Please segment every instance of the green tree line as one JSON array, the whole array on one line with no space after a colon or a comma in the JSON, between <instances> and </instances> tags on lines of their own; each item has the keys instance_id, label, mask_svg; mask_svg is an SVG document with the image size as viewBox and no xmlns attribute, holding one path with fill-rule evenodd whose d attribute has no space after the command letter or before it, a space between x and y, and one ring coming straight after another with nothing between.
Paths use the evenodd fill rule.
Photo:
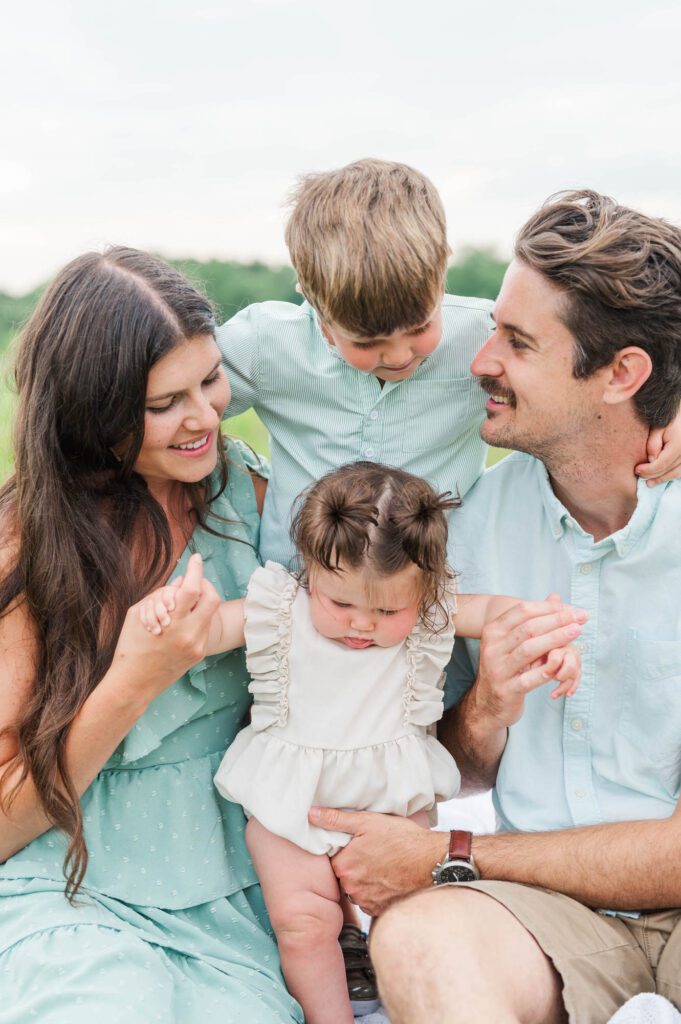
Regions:
<instances>
[{"instance_id":1,"label":"green tree line","mask_svg":"<svg viewBox=\"0 0 681 1024\"><path fill-rule=\"evenodd\" d=\"M295 290L296 277L293 270L286 266L272 267L259 262L245 264L215 260L201 261L187 259L173 262L194 282L204 289L216 307L220 318L224 321L249 303L273 299L300 303L301 297ZM462 250L458 260L450 266L447 276L447 289L451 294L496 298L506 264L490 250L470 248ZM4 348L31 313L42 290L38 288L22 296L11 296L0 292L0 349Z\"/></svg>"}]
</instances>

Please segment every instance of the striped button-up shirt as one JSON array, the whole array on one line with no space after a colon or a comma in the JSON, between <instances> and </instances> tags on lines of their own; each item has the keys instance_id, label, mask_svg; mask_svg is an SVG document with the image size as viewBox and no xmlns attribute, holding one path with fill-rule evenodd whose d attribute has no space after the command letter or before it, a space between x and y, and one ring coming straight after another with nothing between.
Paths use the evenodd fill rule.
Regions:
<instances>
[{"instance_id":1,"label":"striped button-up shirt","mask_svg":"<svg viewBox=\"0 0 681 1024\"><path fill-rule=\"evenodd\" d=\"M675 809L681 784L681 604L679 585L681 570L681 480L650 488L639 481L637 508L625 528L595 543L555 497L543 463L517 452L487 472L469 494L465 507L453 514L450 559L459 572L460 591L514 594L537 601L554 591L590 615L577 644L582 653L582 679L574 697L551 700L549 683L527 695L522 719L510 728L493 795L502 829L540 831L636 819L665 818ZM446 704L454 703L472 682L479 653L478 641L458 641L446 689Z\"/></svg>"},{"instance_id":2,"label":"striped button-up shirt","mask_svg":"<svg viewBox=\"0 0 681 1024\"><path fill-rule=\"evenodd\" d=\"M435 488L465 494L482 471L486 449L477 432L483 416L485 397L470 373L470 363L491 330L489 301L447 296L443 297L443 335L437 348L406 381L380 383L376 377L349 366L322 335L315 312L306 301L300 306L283 302L268 302L247 307L219 329L218 340L232 388L232 398L228 412L231 417L253 407L270 433L272 471L261 526L261 556L289 566L293 553L289 537L292 505L300 492L327 472L351 461L370 460L397 466L428 479Z\"/></svg>"}]
</instances>

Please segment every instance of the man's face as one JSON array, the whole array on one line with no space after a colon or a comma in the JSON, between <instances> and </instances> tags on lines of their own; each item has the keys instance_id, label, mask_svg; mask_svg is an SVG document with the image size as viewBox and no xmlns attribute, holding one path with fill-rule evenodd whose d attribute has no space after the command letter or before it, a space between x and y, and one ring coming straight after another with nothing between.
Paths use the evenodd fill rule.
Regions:
<instances>
[{"instance_id":1,"label":"man's face","mask_svg":"<svg viewBox=\"0 0 681 1024\"><path fill-rule=\"evenodd\" d=\"M515 259L508 268L494 310L496 328L474 360L471 368L490 397L486 406L487 418L480 430L482 438L491 445L529 452L541 457L568 453L578 438L583 441L585 434L603 412L603 370L584 380L574 379L572 368L575 339L559 317L565 298L564 293L538 272Z\"/></svg>"},{"instance_id":2,"label":"man's face","mask_svg":"<svg viewBox=\"0 0 681 1024\"><path fill-rule=\"evenodd\" d=\"M349 334L337 325L322 323L322 330L329 344L335 347L346 363L364 373L369 373L386 382L397 382L410 377L427 357L436 349L442 334L442 314L439 305L428 320L410 330L397 331L386 337L369 339Z\"/></svg>"}]
</instances>

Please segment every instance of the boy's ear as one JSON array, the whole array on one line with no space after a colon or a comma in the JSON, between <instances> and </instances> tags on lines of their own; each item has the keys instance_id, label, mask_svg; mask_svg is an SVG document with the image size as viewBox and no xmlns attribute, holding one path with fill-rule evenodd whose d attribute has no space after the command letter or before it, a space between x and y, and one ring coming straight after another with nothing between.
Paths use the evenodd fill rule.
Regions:
<instances>
[{"instance_id":1,"label":"boy's ear","mask_svg":"<svg viewBox=\"0 0 681 1024\"><path fill-rule=\"evenodd\" d=\"M613 361L607 369L603 400L608 404L617 404L632 399L651 375L653 367L652 360L646 351L636 346L629 346L618 351Z\"/></svg>"}]
</instances>

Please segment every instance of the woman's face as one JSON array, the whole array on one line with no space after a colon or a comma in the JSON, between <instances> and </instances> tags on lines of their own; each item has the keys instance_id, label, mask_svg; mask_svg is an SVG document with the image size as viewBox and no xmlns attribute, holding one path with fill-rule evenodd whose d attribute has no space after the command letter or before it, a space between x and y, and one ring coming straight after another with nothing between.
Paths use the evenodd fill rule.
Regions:
<instances>
[{"instance_id":1,"label":"woman's face","mask_svg":"<svg viewBox=\"0 0 681 1024\"><path fill-rule=\"evenodd\" d=\"M230 387L221 362L219 349L211 334L201 334L181 343L154 364L149 373L147 384L144 439L134 468L146 481L152 493L162 494L172 482L190 483L197 482L209 475L216 465L220 421L230 399Z\"/></svg>"}]
</instances>

